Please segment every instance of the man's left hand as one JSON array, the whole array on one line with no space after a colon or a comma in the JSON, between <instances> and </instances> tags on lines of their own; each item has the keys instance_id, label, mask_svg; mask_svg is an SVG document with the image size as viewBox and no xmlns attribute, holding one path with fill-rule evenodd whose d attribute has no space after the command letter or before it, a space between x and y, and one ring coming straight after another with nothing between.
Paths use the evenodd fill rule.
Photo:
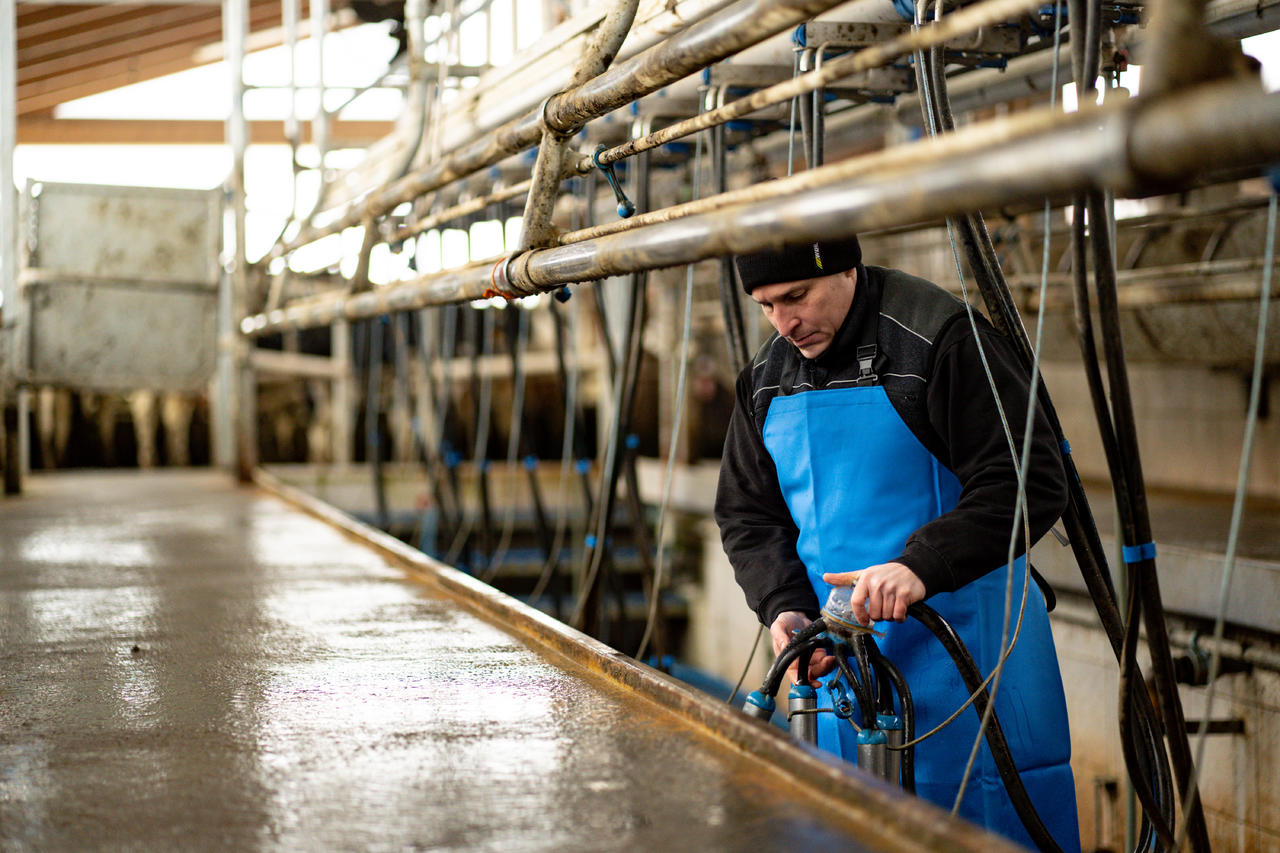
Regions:
<instances>
[{"instance_id":1,"label":"man's left hand","mask_svg":"<svg viewBox=\"0 0 1280 853\"><path fill-rule=\"evenodd\" d=\"M915 573L904 564L892 562L868 567L859 571L823 574L823 581L836 586L854 586L851 598L854 617L863 625L870 626L872 621L887 621L904 622L909 605L924 599L926 591L923 583Z\"/></svg>"}]
</instances>

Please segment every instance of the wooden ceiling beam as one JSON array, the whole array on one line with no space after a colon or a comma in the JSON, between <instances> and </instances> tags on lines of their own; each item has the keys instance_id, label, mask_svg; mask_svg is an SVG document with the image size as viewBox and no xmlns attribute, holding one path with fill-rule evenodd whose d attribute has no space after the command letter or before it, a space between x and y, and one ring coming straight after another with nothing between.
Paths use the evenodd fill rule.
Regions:
<instances>
[{"instance_id":1,"label":"wooden ceiling beam","mask_svg":"<svg viewBox=\"0 0 1280 853\"><path fill-rule=\"evenodd\" d=\"M105 144L120 145L143 144L223 144L225 140L225 125L223 121L57 119L23 117L17 121L17 144ZM370 121L338 121L331 123L330 144L337 147L366 147L394 130L394 122ZM286 144L282 121L252 121L250 125L250 138L253 144ZM302 123L303 141L310 141L310 124Z\"/></svg>"},{"instance_id":2,"label":"wooden ceiling beam","mask_svg":"<svg viewBox=\"0 0 1280 853\"><path fill-rule=\"evenodd\" d=\"M123 39L56 58L20 65L18 69L18 83L19 101L23 96L23 92L39 81L82 70L105 66L117 61L126 60L140 64L146 61L150 54L181 46L187 46L187 55L192 54L196 48L220 38L222 30L220 16L214 16L191 21L184 25L141 34L132 38ZM256 19L250 19L260 27L265 26L271 11L259 6Z\"/></svg>"},{"instance_id":3,"label":"wooden ceiling beam","mask_svg":"<svg viewBox=\"0 0 1280 853\"><path fill-rule=\"evenodd\" d=\"M19 45L32 39L57 34L65 28L73 28L107 22L145 12L146 6L116 4L108 6L64 7L51 7L55 13L60 9L69 10L64 14L55 14L28 21L20 14L16 34Z\"/></svg>"},{"instance_id":4,"label":"wooden ceiling beam","mask_svg":"<svg viewBox=\"0 0 1280 853\"><path fill-rule=\"evenodd\" d=\"M49 38L36 41L25 46L19 43L18 56L19 67L34 65L41 61L91 51L106 44L116 45L132 43L133 37L164 30L178 29L200 21L220 19L219 11L200 7L189 7L137 13L112 22L80 26Z\"/></svg>"},{"instance_id":5,"label":"wooden ceiling beam","mask_svg":"<svg viewBox=\"0 0 1280 853\"><path fill-rule=\"evenodd\" d=\"M194 67L192 55L196 45L188 44L153 52L146 56L126 58L102 65L69 72L58 77L34 82L25 87L19 85L17 101L18 116L52 108L69 101Z\"/></svg>"}]
</instances>

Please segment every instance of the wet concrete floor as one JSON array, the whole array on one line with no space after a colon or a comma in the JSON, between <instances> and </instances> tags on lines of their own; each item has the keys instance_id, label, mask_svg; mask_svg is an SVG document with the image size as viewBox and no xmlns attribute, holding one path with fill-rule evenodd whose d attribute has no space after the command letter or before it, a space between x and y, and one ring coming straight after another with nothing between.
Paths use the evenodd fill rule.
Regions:
<instances>
[{"instance_id":1,"label":"wet concrete floor","mask_svg":"<svg viewBox=\"0 0 1280 853\"><path fill-rule=\"evenodd\" d=\"M554 664L319 521L213 471L33 475L23 496L0 501L0 850L88 850L861 850L862 844L800 793L677 718L594 677Z\"/></svg>"}]
</instances>

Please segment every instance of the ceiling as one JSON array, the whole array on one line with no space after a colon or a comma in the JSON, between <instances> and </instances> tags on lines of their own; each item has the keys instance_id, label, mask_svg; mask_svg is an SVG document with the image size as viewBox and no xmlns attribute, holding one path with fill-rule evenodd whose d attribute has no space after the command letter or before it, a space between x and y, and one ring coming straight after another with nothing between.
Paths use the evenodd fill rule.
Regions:
<instances>
[{"instance_id":1,"label":"ceiling","mask_svg":"<svg viewBox=\"0 0 1280 853\"><path fill-rule=\"evenodd\" d=\"M212 121L81 120L55 119L53 112L58 104L221 60L221 3L191 2L178 4L107 2L95 4L74 4L17 2L17 143L93 143L166 142L217 143L223 140L223 123ZM249 0L249 50L281 43L281 0ZM333 139L368 142L385 134L390 126L384 122L336 122ZM253 122L252 141L284 141L281 122ZM335 16L334 27L355 23L347 9ZM300 35L307 34L306 18L300 24Z\"/></svg>"}]
</instances>

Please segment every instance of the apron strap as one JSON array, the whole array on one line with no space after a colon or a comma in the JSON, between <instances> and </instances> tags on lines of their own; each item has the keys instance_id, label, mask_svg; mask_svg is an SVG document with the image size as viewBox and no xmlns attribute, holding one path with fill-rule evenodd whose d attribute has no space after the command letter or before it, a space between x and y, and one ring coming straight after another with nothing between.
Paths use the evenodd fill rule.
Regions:
<instances>
[{"instance_id":1,"label":"apron strap","mask_svg":"<svg viewBox=\"0 0 1280 853\"><path fill-rule=\"evenodd\" d=\"M867 291L870 303L869 315L860 331L856 353L859 372L855 383L857 387L874 386L878 381L878 377L873 368L873 363L878 353L877 338L880 309L880 294L877 289L867 286Z\"/></svg>"}]
</instances>

